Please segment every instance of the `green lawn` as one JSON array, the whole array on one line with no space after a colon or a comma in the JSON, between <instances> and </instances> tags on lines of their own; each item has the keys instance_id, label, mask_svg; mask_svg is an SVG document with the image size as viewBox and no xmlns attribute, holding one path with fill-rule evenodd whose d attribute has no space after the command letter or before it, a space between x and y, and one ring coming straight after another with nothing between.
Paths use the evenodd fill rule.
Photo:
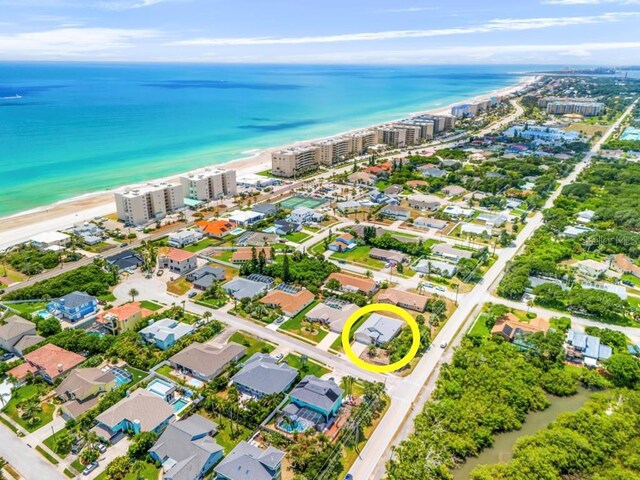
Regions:
<instances>
[{"instance_id":1,"label":"green lawn","mask_svg":"<svg viewBox=\"0 0 640 480\"><path fill-rule=\"evenodd\" d=\"M188 282L185 277L181 277L171 282L167 283L167 290L168 292L176 295L181 296L187 293L191 288L191 283Z\"/></svg>"},{"instance_id":2,"label":"green lawn","mask_svg":"<svg viewBox=\"0 0 640 480\"><path fill-rule=\"evenodd\" d=\"M236 332L229 337L229 341L245 346L247 350L245 357L249 357L256 353L264 352L271 353L276 347L264 341L258 339L242 332Z\"/></svg>"},{"instance_id":3,"label":"green lawn","mask_svg":"<svg viewBox=\"0 0 640 480\"><path fill-rule=\"evenodd\" d=\"M7 305L12 309L17 311L22 314L29 316L36 312L40 310L45 309L46 305L44 302L28 302L24 303L12 303Z\"/></svg>"},{"instance_id":4,"label":"green lawn","mask_svg":"<svg viewBox=\"0 0 640 480\"><path fill-rule=\"evenodd\" d=\"M283 360L290 366L299 370L304 374L310 374L315 376L320 377L330 372L330 370L309 358L305 363L303 370L303 365L301 359L299 355L292 354L288 354Z\"/></svg>"},{"instance_id":5,"label":"green lawn","mask_svg":"<svg viewBox=\"0 0 640 480\"><path fill-rule=\"evenodd\" d=\"M163 305L153 302L153 301L144 300L139 303L141 303L141 307L155 312L156 311L164 307L163 306Z\"/></svg>"},{"instance_id":6,"label":"green lawn","mask_svg":"<svg viewBox=\"0 0 640 480\"><path fill-rule=\"evenodd\" d=\"M308 249L309 253L314 254L323 254L326 250L325 244L325 240L323 240L315 244ZM336 234L332 234L332 235L328 237L328 242L330 243L336 239L334 238L338 238Z\"/></svg>"},{"instance_id":7,"label":"green lawn","mask_svg":"<svg viewBox=\"0 0 640 480\"><path fill-rule=\"evenodd\" d=\"M284 236L284 238L292 242L297 243L302 243L306 240L312 237L310 235L303 232L294 232Z\"/></svg>"},{"instance_id":8,"label":"green lawn","mask_svg":"<svg viewBox=\"0 0 640 480\"><path fill-rule=\"evenodd\" d=\"M37 414L40 420L34 425L29 424L20 417L17 406L21 401L37 396L41 396L47 391L47 387L41 384L36 384L32 385L26 385L15 390L11 399L5 407L4 412L7 415L29 432L32 432L51 422L53 418L54 405L50 403L45 403L41 404L42 411Z\"/></svg>"},{"instance_id":9,"label":"green lawn","mask_svg":"<svg viewBox=\"0 0 640 480\"><path fill-rule=\"evenodd\" d=\"M341 260L362 265L368 267L379 270L384 268L386 262L371 258L369 254L371 250L371 246L359 246L349 252L336 252L331 255L331 258L339 261Z\"/></svg>"},{"instance_id":10,"label":"green lawn","mask_svg":"<svg viewBox=\"0 0 640 480\"><path fill-rule=\"evenodd\" d=\"M351 341L353 341L354 333L366 320L366 319L370 317L370 314L367 314L360 317L354 324L351 328L349 337ZM333 350L339 352L344 352L344 349L342 347L342 340L340 334L329 348Z\"/></svg>"},{"instance_id":11,"label":"green lawn","mask_svg":"<svg viewBox=\"0 0 640 480\"><path fill-rule=\"evenodd\" d=\"M59 462L52 456L49 453L39 446L36 446L35 449L51 463L55 465L57 465Z\"/></svg>"},{"instance_id":12,"label":"green lawn","mask_svg":"<svg viewBox=\"0 0 640 480\"><path fill-rule=\"evenodd\" d=\"M63 459L67 457L71 452L71 444L68 449L64 450L57 448L56 439L57 437L62 436L66 433L66 428L54 434L45 439L43 442L50 450L56 453L59 457Z\"/></svg>"},{"instance_id":13,"label":"green lawn","mask_svg":"<svg viewBox=\"0 0 640 480\"><path fill-rule=\"evenodd\" d=\"M114 293L107 293L107 294L99 296L98 299L107 302L112 302L116 301L116 299L115 295L112 294Z\"/></svg>"},{"instance_id":14,"label":"green lawn","mask_svg":"<svg viewBox=\"0 0 640 480\"><path fill-rule=\"evenodd\" d=\"M78 473L82 473L82 472L85 467L80 461L79 458L77 458L71 463L71 467L77 471Z\"/></svg>"},{"instance_id":15,"label":"green lawn","mask_svg":"<svg viewBox=\"0 0 640 480\"><path fill-rule=\"evenodd\" d=\"M172 370L173 370L171 366L169 365L164 365L155 371L157 372L157 373L166 377L174 381L179 383L181 380L171 374Z\"/></svg>"},{"instance_id":16,"label":"green lawn","mask_svg":"<svg viewBox=\"0 0 640 480\"><path fill-rule=\"evenodd\" d=\"M193 244L186 247L184 247L184 250L194 253L198 252L217 243L218 242L216 242L209 238L205 238Z\"/></svg>"},{"instance_id":17,"label":"green lawn","mask_svg":"<svg viewBox=\"0 0 640 480\"><path fill-rule=\"evenodd\" d=\"M142 370L136 369L130 366L126 365L123 369L130 373L133 377L131 384L131 385L135 385L136 384L148 375L148 372Z\"/></svg>"},{"instance_id":18,"label":"green lawn","mask_svg":"<svg viewBox=\"0 0 640 480\"><path fill-rule=\"evenodd\" d=\"M159 469L154 465L150 463L146 462L145 466L141 472L136 476L136 474L131 472L127 474L124 478L124 480L158 480L158 475Z\"/></svg>"},{"instance_id":19,"label":"green lawn","mask_svg":"<svg viewBox=\"0 0 640 480\"><path fill-rule=\"evenodd\" d=\"M620 278L624 281L627 281L633 283L636 287L640 287L640 278L634 276L634 275L629 274L625 274Z\"/></svg>"},{"instance_id":20,"label":"green lawn","mask_svg":"<svg viewBox=\"0 0 640 480\"><path fill-rule=\"evenodd\" d=\"M223 447L225 455L229 453L240 441L247 440L250 436L252 432L247 428L225 417L216 416L211 419L216 422L218 426L218 431L214 438L219 445Z\"/></svg>"},{"instance_id":21,"label":"green lawn","mask_svg":"<svg viewBox=\"0 0 640 480\"><path fill-rule=\"evenodd\" d=\"M214 256L214 258L224 262L231 263L232 259L233 251L231 250L224 250L222 251L217 251Z\"/></svg>"},{"instance_id":22,"label":"green lawn","mask_svg":"<svg viewBox=\"0 0 640 480\"><path fill-rule=\"evenodd\" d=\"M490 329L487 327L485 322L486 316L482 313L476 320L471 328L468 332L468 335L475 335L483 337L488 337L490 334Z\"/></svg>"},{"instance_id":23,"label":"green lawn","mask_svg":"<svg viewBox=\"0 0 640 480\"><path fill-rule=\"evenodd\" d=\"M323 328L320 328L320 325L314 325L315 333L310 332L303 329L304 325L309 327L310 323L305 321L305 315L319 303L315 301L294 317L286 321L280 328L283 330L288 331L308 339L318 344L329 332Z\"/></svg>"}]
</instances>

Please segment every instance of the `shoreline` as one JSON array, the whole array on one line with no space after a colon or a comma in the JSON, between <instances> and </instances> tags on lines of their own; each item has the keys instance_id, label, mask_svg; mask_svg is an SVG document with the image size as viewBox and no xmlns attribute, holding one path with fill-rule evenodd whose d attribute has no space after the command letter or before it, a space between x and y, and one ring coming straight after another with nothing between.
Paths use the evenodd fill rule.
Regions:
<instances>
[{"instance_id":1,"label":"shoreline","mask_svg":"<svg viewBox=\"0 0 640 480\"><path fill-rule=\"evenodd\" d=\"M116 211L114 196L115 191L131 186L149 183L165 182L176 183L183 174L209 168L230 169L236 170L237 178L250 174L255 174L271 168L271 153L282 149L330 138L400 120L397 118L340 132L327 136L303 140L263 149L250 149L243 151L247 156L217 164L213 164L159 178L151 179L97 192L91 192L59 201L51 204L0 217L0 229L3 233L0 242L0 250L25 240L36 234L47 231L64 229L100 216L111 214ZM524 88L538 79L539 75L524 75L516 84L500 88L444 106L411 113L402 117L424 114L439 114L450 113L451 107L460 103L478 101L497 95L507 95Z\"/></svg>"}]
</instances>

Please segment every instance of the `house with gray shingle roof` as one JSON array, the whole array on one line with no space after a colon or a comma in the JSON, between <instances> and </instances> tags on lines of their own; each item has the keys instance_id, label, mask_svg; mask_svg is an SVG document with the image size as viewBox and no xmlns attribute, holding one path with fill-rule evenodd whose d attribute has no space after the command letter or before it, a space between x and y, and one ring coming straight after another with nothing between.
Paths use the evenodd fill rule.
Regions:
<instances>
[{"instance_id":1,"label":"house with gray shingle roof","mask_svg":"<svg viewBox=\"0 0 640 480\"><path fill-rule=\"evenodd\" d=\"M163 470L163 479L168 480L195 480L203 477L223 457L223 448L212 438L217 431L217 424L197 414L183 420L170 424L149 451L152 458L162 464Z\"/></svg>"},{"instance_id":2,"label":"house with gray shingle roof","mask_svg":"<svg viewBox=\"0 0 640 480\"><path fill-rule=\"evenodd\" d=\"M217 480L279 480L281 477L281 463L284 457L285 453L273 447L268 447L265 451L247 442L242 441L216 466L214 470L217 475Z\"/></svg>"},{"instance_id":3,"label":"house with gray shingle roof","mask_svg":"<svg viewBox=\"0 0 640 480\"><path fill-rule=\"evenodd\" d=\"M246 362L242 369L231 378L231 380L241 392L256 398L261 398L267 395L284 392L288 390L296 379L298 371L286 364L278 364L275 358L267 354L256 353Z\"/></svg>"},{"instance_id":4,"label":"house with gray shingle roof","mask_svg":"<svg viewBox=\"0 0 640 480\"><path fill-rule=\"evenodd\" d=\"M59 298L54 299L46 305L47 311L56 317L74 322L82 319L97 312L98 309L97 298L84 292L76 291Z\"/></svg>"},{"instance_id":5,"label":"house with gray shingle roof","mask_svg":"<svg viewBox=\"0 0 640 480\"><path fill-rule=\"evenodd\" d=\"M0 325L0 348L8 352L11 352L21 356L22 351L29 347L37 344L45 339L36 333L36 327L34 323L16 315L12 315L6 319L4 324Z\"/></svg>"},{"instance_id":6,"label":"house with gray shingle roof","mask_svg":"<svg viewBox=\"0 0 640 480\"><path fill-rule=\"evenodd\" d=\"M337 385L333 380L322 380L312 375L308 375L291 391L289 395L291 402L299 409L308 409L322 414L327 421L336 416L341 406L344 390Z\"/></svg>"},{"instance_id":7,"label":"house with gray shingle roof","mask_svg":"<svg viewBox=\"0 0 640 480\"><path fill-rule=\"evenodd\" d=\"M385 345L399 334L403 326L404 321L374 313L356 330L354 337L356 341L368 345L372 344L379 345Z\"/></svg>"},{"instance_id":8,"label":"house with gray shingle roof","mask_svg":"<svg viewBox=\"0 0 640 480\"><path fill-rule=\"evenodd\" d=\"M170 365L186 374L207 382L221 374L229 364L242 358L246 352L246 348L235 343L231 343L221 347L207 343L206 344L195 342L173 356L169 360Z\"/></svg>"}]
</instances>

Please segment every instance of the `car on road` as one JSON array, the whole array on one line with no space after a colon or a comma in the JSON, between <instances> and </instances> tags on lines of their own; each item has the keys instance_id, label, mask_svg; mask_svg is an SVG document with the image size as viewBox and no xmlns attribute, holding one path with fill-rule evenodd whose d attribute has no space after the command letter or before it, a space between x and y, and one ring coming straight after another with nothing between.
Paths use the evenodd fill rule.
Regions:
<instances>
[{"instance_id":1,"label":"car on road","mask_svg":"<svg viewBox=\"0 0 640 480\"><path fill-rule=\"evenodd\" d=\"M439 346L443 349L444 349L448 346L448 342L444 342Z\"/></svg>"},{"instance_id":2,"label":"car on road","mask_svg":"<svg viewBox=\"0 0 640 480\"><path fill-rule=\"evenodd\" d=\"M432 283L425 283L425 287L430 288L434 288L434 284Z\"/></svg>"},{"instance_id":3,"label":"car on road","mask_svg":"<svg viewBox=\"0 0 640 480\"><path fill-rule=\"evenodd\" d=\"M126 243L121 243L120 246L120 248L125 248L129 245Z\"/></svg>"},{"instance_id":4,"label":"car on road","mask_svg":"<svg viewBox=\"0 0 640 480\"><path fill-rule=\"evenodd\" d=\"M163 275L164 274L164 270L163 269L159 269L156 274L159 277Z\"/></svg>"},{"instance_id":5,"label":"car on road","mask_svg":"<svg viewBox=\"0 0 640 480\"><path fill-rule=\"evenodd\" d=\"M435 290L442 292L446 292L446 288L441 286L437 286L439 287L435 287Z\"/></svg>"},{"instance_id":6,"label":"car on road","mask_svg":"<svg viewBox=\"0 0 640 480\"><path fill-rule=\"evenodd\" d=\"M87 476L88 475L96 469L99 465L97 461L95 461L88 465L87 465L83 471L83 475Z\"/></svg>"}]
</instances>

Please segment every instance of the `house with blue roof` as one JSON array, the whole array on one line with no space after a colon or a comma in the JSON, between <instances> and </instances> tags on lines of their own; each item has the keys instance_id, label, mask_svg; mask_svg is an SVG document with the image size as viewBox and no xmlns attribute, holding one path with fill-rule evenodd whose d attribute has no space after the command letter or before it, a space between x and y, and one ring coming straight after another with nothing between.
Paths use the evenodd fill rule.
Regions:
<instances>
[{"instance_id":1,"label":"house with blue roof","mask_svg":"<svg viewBox=\"0 0 640 480\"><path fill-rule=\"evenodd\" d=\"M75 322L96 313L98 310L97 298L84 292L75 291L62 297L51 300L47 305L46 309L51 314L57 318Z\"/></svg>"},{"instance_id":2,"label":"house with blue roof","mask_svg":"<svg viewBox=\"0 0 640 480\"><path fill-rule=\"evenodd\" d=\"M586 333L569 330L567 337L567 342L566 355L568 360L578 363L583 363L587 366L591 367L595 367L598 363L611 357L613 352L610 346L602 344L600 338L586 334Z\"/></svg>"}]
</instances>

